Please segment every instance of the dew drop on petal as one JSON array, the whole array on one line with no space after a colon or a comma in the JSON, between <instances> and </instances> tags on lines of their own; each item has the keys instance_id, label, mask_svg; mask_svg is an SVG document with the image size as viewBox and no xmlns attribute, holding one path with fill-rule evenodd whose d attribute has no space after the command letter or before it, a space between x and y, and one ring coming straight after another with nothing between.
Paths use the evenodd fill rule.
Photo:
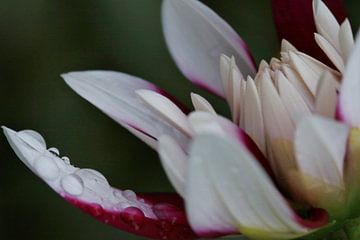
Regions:
<instances>
[{"instance_id":1,"label":"dew drop on petal","mask_svg":"<svg viewBox=\"0 0 360 240\"><path fill-rule=\"evenodd\" d=\"M81 178L83 181L85 189L86 188L92 192L96 193L101 196L106 196L110 190L111 188L108 182L104 176L102 174L95 170L91 169L81 169L75 172L75 174Z\"/></svg>"},{"instance_id":2,"label":"dew drop on petal","mask_svg":"<svg viewBox=\"0 0 360 240\"><path fill-rule=\"evenodd\" d=\"M68 165L70 165L71 164L70 160L67 156L63 156L61 159Z\"/></svg>"},{"instance_id":3,"label":"dew drop on petal","mask_svg":"<svg viewBox=\"0 0 360 240\"><path fill-rule=\"evenodd\" d=\"M53 147L52 147L48 149L48 151L56 156L59 156L60 154L59 150L57 148Z\"/></svg>"},{"instance_id":4,"label":"dew drop on petal","mask_svg":"<svg viewBox=\"0 0 360 240\"><path fill-rule=\"evenodd\" d=\"M131 201L135 201L137 198L137 197L134 191L130 190L125 190L123 191L123 195L127 200Z\"/></svg>"},{"instance_id":5,"label":"dew drop on petal","mask_svg":"<svg viewBox=\"0 0 360 240\"><path fill-rule=\"evenodd\" d=\"M134 207L128 207L121 212L120 216L121 218L124 222L125 223L129 225L137 231L138 230L141 228L145 220L145 216L143 212L138 208Z\"/></svg>"},{"instance_id":6,"label":"dew drop on petal","mask_svg":"<svg viewBox=\"0 0 360 240\"><path fill-rule=\"evenodd\" d=\"M32 130L24 130L17 133L18 137L20 138L30 146L35 149L39 151L43 151L46 150L46 143L43 137L38 133Z\"/></svg>"},{"instance_id":7,"label":"dew drop on petal","mask_svg":"<svg viewBox=\"0 0 360 240\"><path fill-rule=\"evenodd\" d=\"M53 159L45 156L41 156L35 161L34 166L34 168L39 176L44 179L47 180L52 181L57 179L59 175L60 174L59 169Z\"/></svg>"},{"instance_id":8,"label":"dew drop on petal","mask_svg":"<svg viewBox=\"0 0 360 240\"><path fill-rule=\"evenodd\" d=\"M78 196L82 194L84 190L84 184L81 178L74 174L69 174L71 175L64 176L61 181L61 185L64 191L69 194L73 196Z\"/></svg>"}]
</instances>

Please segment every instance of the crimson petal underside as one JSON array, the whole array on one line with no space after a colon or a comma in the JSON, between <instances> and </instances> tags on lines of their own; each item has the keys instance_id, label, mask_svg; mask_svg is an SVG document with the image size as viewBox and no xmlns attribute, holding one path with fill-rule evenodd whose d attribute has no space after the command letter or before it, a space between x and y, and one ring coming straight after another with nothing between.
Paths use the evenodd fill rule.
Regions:
<instances>
[{"instance_id":1,"label":"crimson petal underside","mask_svg":"<svg viewBox=\"0 0 360 240\"><path fill-rule=\"evenodd\" d=\"M137 194L130 190L120 190L110 186L105 177L97 171L92 169L81 169L73 166L68 158L64 157L60 157L58 150L54 148L47 149L45 141L39 133L31 130L26 130L17 132L8 128L3 127L4 132L11 146L17 155L25 165L44 181L56 192L67 201L102 222L125 231L138 235L155 239L189 240L197 238L189 226L187 222L182 200L177 194Z\"/></svg>"},{"instance_id":2,"label":"crimson petal underside","mask_svg":"<svg viewBox=\"0 0 360 240\"><path fill-rule=\"evenodd\" d=\"M313 0L272 0L273 10L273 16L278 34L279 40L285 39L292 43L296 48L325 63L331 64L329 60L315 42L314 37L314 33L317 32L314 21L312 5ZM323 0L335 16L339 22L343 22L347 15L342 0Z\"/></svg>"}]
</instances>

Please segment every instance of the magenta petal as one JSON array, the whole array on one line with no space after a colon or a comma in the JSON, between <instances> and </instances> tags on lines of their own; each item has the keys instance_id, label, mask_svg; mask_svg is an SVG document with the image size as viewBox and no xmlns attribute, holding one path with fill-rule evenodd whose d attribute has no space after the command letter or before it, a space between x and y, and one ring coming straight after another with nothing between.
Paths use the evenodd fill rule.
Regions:
<instances>
[{"instance_id":1,"label":"magenta petal","mask_svg":"<svg viewBox=\"0 0 360 240\"><path fill-rule=\"evenodd\" d=\"M130 207L126 208L121 211L113 211L104 208L99 205L81 201L75 198L69 197L64 197L68 202L84 211L96 219L104 223L127 232L153 239L185 240L189 240L198 238L188 225L183 205L182 200L177 194L167 193L169 194L146 194L138 195L138 198L142 200L148 204L152 205L152 209L158 219L146 217L140 209L135 207Z\"/></svg>"},{"instance_id":2,"label":"magenta petal","mask_svg":"<svg viewBox=\"0 0 360 240\"><path fill-rule=\"evenodd\" d=\"M313 15L312 4L313 0L272 0L273 10L273 16L278 34L279 40L285 39L292 43L296 48L326 63L330 64L329 60L317 45L314 39L314 34L316 31ZM342 0L324 0L324 3L327 5L339 22L343 22L347 15Z\"/></svg>"}]
</instances>

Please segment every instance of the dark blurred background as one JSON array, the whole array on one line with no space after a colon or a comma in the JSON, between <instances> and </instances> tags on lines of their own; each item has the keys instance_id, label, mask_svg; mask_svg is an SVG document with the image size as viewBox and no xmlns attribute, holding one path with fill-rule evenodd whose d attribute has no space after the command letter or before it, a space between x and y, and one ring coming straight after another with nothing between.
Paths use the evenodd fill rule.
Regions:
<instances>
[{"instance_id":1,"label":"dark blurred background","mask_svg":"<svg viewBox=\"0 0 360 240\"><path fill-rule=\"evenodd\" d=\"M149 148L68 88L59 76L62 73L75 70L102 69L121 71L142 77L164 88L189 105L189 92L194 91L209 96L190 84L179 72L168 54L162 34L160 18L161 0L64 0L60 1L44 0L2 0L0 10L0 115L0 124L19 130L24 129L35 129L45 136L49 146L57 146L63 155L68 155L74 165L97 169L105 175L113 186L140 191L173 191L161 167L156 154ZM0 135L0 239L57 240L64 239L92 240L105 239L140 239L97 222L65 202L29 171L16 157L6 142L4 137ZM270 0L203 0L213 9L231 24L249 45L257 61L263 58L269 60L279 49L272 20ZM357 29L360 19L360 2L356 0L345 1L353 27ZM225 105L214 97L209 97L221 112L226 112Z\"/></svg>"}]
</instances>

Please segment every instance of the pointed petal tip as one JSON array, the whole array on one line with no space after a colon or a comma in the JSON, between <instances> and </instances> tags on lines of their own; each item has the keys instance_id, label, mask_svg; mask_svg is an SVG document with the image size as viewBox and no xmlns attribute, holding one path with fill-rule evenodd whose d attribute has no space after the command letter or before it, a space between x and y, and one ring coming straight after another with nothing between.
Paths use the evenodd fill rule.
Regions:
<instances>
[{"instance_id":1,"label":"pointed petal tip","mask_svg":"<svg viewBox=\"0 0 360 240\"><path fill-rule=\"evenodd\" d=\"M62 197L73 205L81 209L98 220L125 231L154 239L195 239L196 236L188 225L182 204L178 201L169 201L172 197L167 196L163 198L162 196L156 197L149 195L149 200L146 194L138 195L130 190L121 190L111 187L105 177L98 171L91 169L82 169L72 166L69 162L62 158L56 153L49 150L38 150L32 144L39 140L39 134L31 130L26 130L17 132L9 128L3 127L5 133L8 137L10 144L21 160L37 175L56 192Z\"/></svg>"},{"instance_id":2,"label":"pointed petal tip","mask_svg":"<svg viewBox=\"0 0 360 240\"><path fill-rule=\"evenodd\" d=\"M243 41L231 27L220 17L215 12L199 1L192 0L188 1L181 0L177 1L171 0L165 0L162 6L162 20L165 39L171 54L182 73L190 80L197 85L206 89L219 96L223 96L223 91L219 75L218 64L220 54L235 54L239 66L244 75L251 75L255 74L256 68L252 58L247 47Z\"/></svg>"}]
</instances>

